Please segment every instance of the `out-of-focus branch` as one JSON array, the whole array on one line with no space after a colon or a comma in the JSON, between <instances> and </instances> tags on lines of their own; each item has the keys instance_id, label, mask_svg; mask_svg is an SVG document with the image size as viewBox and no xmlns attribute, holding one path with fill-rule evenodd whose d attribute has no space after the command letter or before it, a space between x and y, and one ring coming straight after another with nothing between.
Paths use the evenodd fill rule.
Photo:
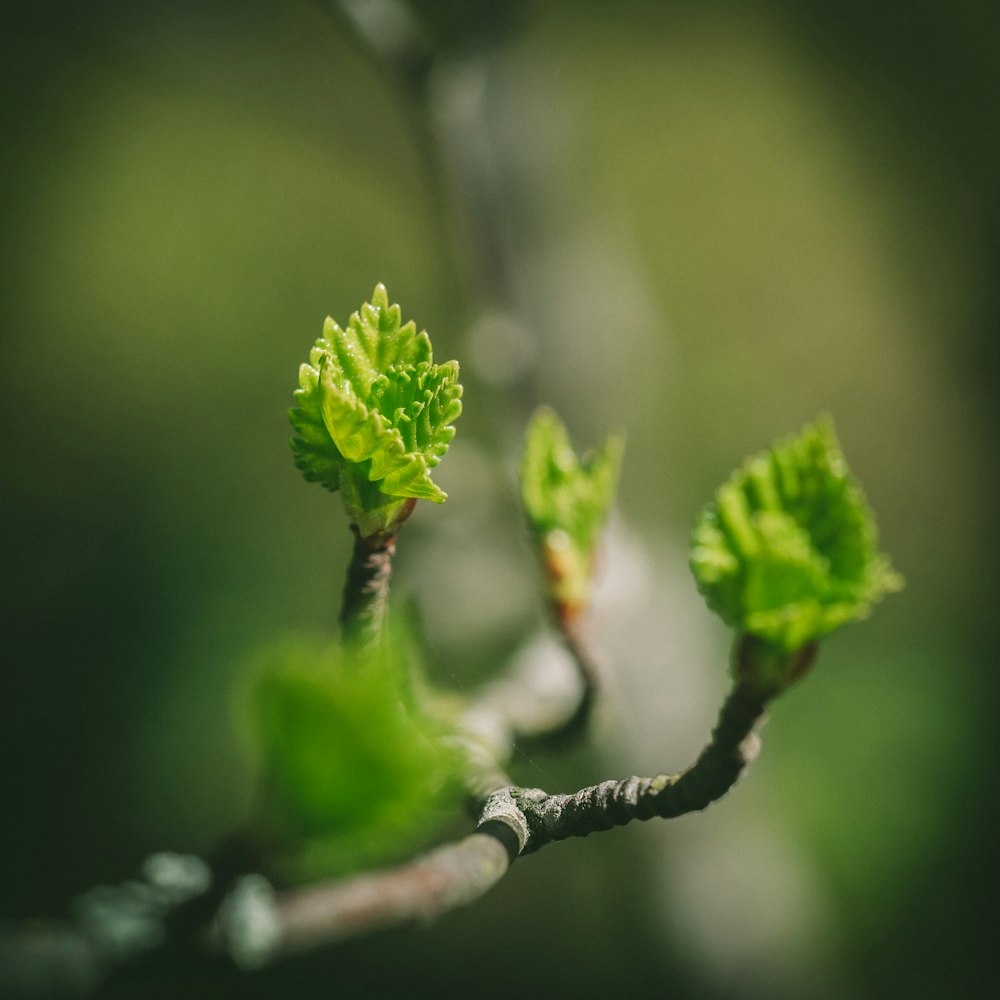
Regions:
<instances>
[{"instance_id":1,"label":"out-of-focus branch","mask_svg":"<svg viewBox=\"0 0 1000 1000\"><path fill-rule=\"evenodd\" d=\"M560 633L573 665L572 669L554 651L529 658L518 668L488 684L467 706L459 721L466 753L471 763L470 791L476 801L482 803L491 793L512 783L503 770L517 745L554 746L583 735L590 720L598 692L598 669L575 622Z\"/></svg>"},{"instance_id":2,"label":"out-of-focus branch","mask_svg":"<svg viewBox=\"0 0 1000 1000\"><path fill-rule=\"evenodd\" d=\"M548 843L654 817L670 818L703 809L726 793L757 754L759 743L754 729L762 722L767 695L739 681L725 702L708 744L690 768L677 774L603 782L571 794L548 794L541 790L507 786L488 791L484 780L476 829L471 835L394 868L276 893L261 875L243 875L215 912L211 934L185 938L226 953L243 967L256 967L283 956L393 926L424 923L477 899L495 886L519 855L531 853ZM133 906L136 891L127 886L107 898L117 902L106 919L118 928L122 913L147 936L118 951L95 949L88 931L72 926L20 929L0 943L24 981L22 995L31 996L57 982L72 980L79 996L100 977L99 968L112 969L123 960L134 962L138 951L164 943L159 922L148 923L146 909ZM495 766L494 780L506 779L499 765Z\"/></svg>"},{"instance_id":3,"label":"out-of-focus branch","mask_svg":"<svg viewBox=\"0 0 1000 1000\"><path fill-rule=\"evenodd\" d=\"M557 622L562 640L574 663L581 688L578 703L573 713L564 720L561 726L552 728L541 736L546 743L554 744L578 738L586 733L600 692L600 671L583 635L580 617L557 617Z\"/></svg>"},{"instance_id":4,"label":"out-of-focus branch","mask_svg":"<svg viewBox=\"0 0 1000 1000\"><path fill-rule=\"evenodd\" d=\"M447 845L396 869L357 876L348 880L298 889L278 897L275 904L274 916L280 936L276 940L275 954L288 954L391 926L428 922L451 910L476 900L496 884L509 868L512 858L502 839L491 829L485 832L476 832L455 843Z\"/></svg>"}]
</instances>

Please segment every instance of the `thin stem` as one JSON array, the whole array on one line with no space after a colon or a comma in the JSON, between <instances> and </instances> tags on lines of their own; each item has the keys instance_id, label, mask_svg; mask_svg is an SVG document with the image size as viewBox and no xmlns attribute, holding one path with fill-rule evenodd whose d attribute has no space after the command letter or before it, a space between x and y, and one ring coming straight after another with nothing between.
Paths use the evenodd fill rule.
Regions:
<instances>
[{"instance_id":1,"label":"thin stem","mask_svg":"<svg viewBox=\"0 0 1000 1000\"><path fill-rule=\"evenodd\" d=\"M550 747L561 745L585 734L599 692L598 672L575 623L561 630L565 645L573 660L574 668L571 674L556 657L540 657L523 668L500 677L485 688L468 704L459 721L463 746L469 761L468 786L475 802L482 804L494 791L512 784L502 768L512 756L515 744Z\"/></svg>"},{"instance_id":2,"label":"thin stem","mask_svg":"<svg viewBox=\"0 0 1000 1000\"><path fill-rule=\"evenodd\" d=\"M546 733L525 734L547 744L557 744L582 737L588 729L600 691L600 672L583 637L579 616L558 615L557 624L565 646L572 658L581 686L580 697L575 709L558 727L554 726Z\"/></svg>"},{"instance_id":3,"label":"thin stem","mask_svg":"<svg viewBox=\"0 0 1000 1000\"><path fill-rule=\"evenodd\" d=\"M345 583L340 621L345 639L357 641L361 646L372 646L380 640L388 607L388 597L392 568L392 559L395 553L395 536L364 538L355 525L351 525L355 536L352 555Z\"/></svg>"}]
</instances>

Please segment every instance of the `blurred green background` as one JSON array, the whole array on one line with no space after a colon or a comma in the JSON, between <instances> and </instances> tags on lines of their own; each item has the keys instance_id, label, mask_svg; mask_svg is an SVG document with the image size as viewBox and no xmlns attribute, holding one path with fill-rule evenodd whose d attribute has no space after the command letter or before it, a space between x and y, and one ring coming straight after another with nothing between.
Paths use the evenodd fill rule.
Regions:
<instances>
[{"instance_id":1,"label":"blurred green background","mask_svg":"<svg viewBox=\"0 0 1000 1000\"><path fill-rule=\"evenodd\" d=\"M349 540L336 499L305 485L291 463L286 415L298 366L328 313L343 322L379 281L433 337L438 360L461 360L467 407L440 480L452 499L415 515L399 557L395 592L417 600L437 656L436 679L465 691L499 668L542 623L511 477L521 428L536 401L553 403L583 445L618 427L629 435L622 495L594 626L613 696L592 748L561 758L518 758L516 778L551 789L684 766L700 748L725 683L726 634L700 605L686 569L686 534L698 508L740 459L827 409L880 520L884 546L909 583L868 622L828 641L813 676L774 707L762 759L736 793L705 815L559 845L518 863L491 896L423 931L382 935L231 983L191 983L164 996L498 996L529 984L533 995L732 997L992 996L996 801L990 773L998 748L991 612L997 595L995 384L1000 254L1000 18L993 4L871 6L854 1L414 3L410 23L386 0L345 5L388 45L415 32L420 45L392 58L398 79L364 49L346 16L305 0L203 3L9 3L5 12L2 180L3 693L0 918L60 914L79 890L129 877L151 850L206 851L243 817L251 794L248 768L232 726L231 693L258 645L334 622Z\"/></svg>"}]
</instances>

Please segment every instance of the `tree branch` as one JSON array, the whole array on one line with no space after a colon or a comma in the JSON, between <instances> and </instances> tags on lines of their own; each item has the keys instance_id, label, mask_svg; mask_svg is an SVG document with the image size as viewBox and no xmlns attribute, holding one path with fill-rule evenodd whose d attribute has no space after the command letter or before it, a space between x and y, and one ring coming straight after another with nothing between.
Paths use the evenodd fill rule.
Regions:
<instances>
[{"instance_id":1,"label":"tree branch","mask_svg":"<svg viewBox=\"0 0 1000 1000\"><path fill-rule=\"evenodd\" d=\"M275 915L280 931L279 954L287 954L390 926L427 922L455 908L476 900L496 884L509 868L511 857L502 840L490 832L477 832L455 843L447 845L395 870L359 876L343 882L305 888L280 896L276 904Z\"/></svg>"},{"instance_id":2,"label":"tree branch","mask_svg":"<svg viewBox=\"0 0 1000 1000\"><path fill-rule=\"evenodd\" d=\"M547 843L656 817L671 818L706 808L729 790L760 750L755 728L762 723L768 695L738 682L722 706L710 740L693 765L679 774L606 781L571 794L550 795L539 789L502 788L487 797L475 833L397 868L276 894L266 916L271 929L265 952L255 956L251 964L391 926L431 920L452 909L474 901L495 885L518 856L532 853ZM231 927L221 929L229 952L239 954L241 946Z\"/></svg>"},{"instance_id":3,"label":"tree branch","mask_svg":"<svg viewBox=\"0 0 1000 1000\"><path fill-rule=\"evenodd\" d=\"M506 787L483 793L476 831L398 867L276 893L261 875L244 875L217 909L211 934L203 942L213 950L225 951L242 967L257 967L280 957L392 926L426 922L480 898L502 878L517 857L534 852L547 843L655 817L670 818L703 809L726 793L756 756L760 745L754 730L762 723L768 695L744 682L738 682L721 708L711 739L692 766L678 774L607 781L571 794L548 794L539 789ZM33 955L32 971L25 977L36 989L43 980L41 969L51 978L69 977L92 981L98 976L89 954L82 956L60 944L65 939L87 943L82 932L67 926L60 934L19 934L6 938L8 958ZM101 960L115 966L129 956L101 955ZM506 778L497 764L493 780Z\"/></svg>"},{"instance_id":4,"label":"tree branch","mask_svg":"<svg viewBox=\"0 0 1000 1000\"><path fill-rule=\"evenodd\" d=\"M662 774L652 778L631 777L617 781L606 781L571 794L549 795L538 789L514 789L512 794L525 815L530 831L529 841L522 853L530 853L551 842L655 817L672 818L703 809L726 793L735 783L746 766L757 757L760 743L754 729L764 718L766 695L739 682L724 702L710 741L691 767L674 775Z\"/></svg>"}]
</instances>

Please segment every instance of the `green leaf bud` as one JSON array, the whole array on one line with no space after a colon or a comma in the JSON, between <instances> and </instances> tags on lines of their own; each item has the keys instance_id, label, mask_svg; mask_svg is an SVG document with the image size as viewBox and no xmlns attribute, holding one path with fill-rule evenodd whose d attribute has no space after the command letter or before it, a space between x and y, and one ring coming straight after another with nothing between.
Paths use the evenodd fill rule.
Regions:
<instances>
[{"instance_id":1,"label":"green leaf bud","mask_svg":"<svg viewBox=\"0 0 1000 1000\"><path fill-rule=\"evenodd\" d=\"M546 572L549 595L560 618L573 618L586 606L591 584L595 555L601 532L615 497L624 442L619 436L609 436L598 450L579 458L573 448L566 429L552 409L542 407L535 413L526 432L520 468L521 498L528 525L539 547Z\"/></svg>"},{"instance_id":2,"label":"green leaf bud","mask_svg":"<svg viewBox=\"0 0 1000 1000\"><path fill-rule=\"evenodd\" d=\"M809 658L792 656L843 624L866 617L875 603L904 583L877 548L876 522L861 489L847 467L830 418L820 417L797 435L778 442L769 449L747 460L720 488L698 518L693 534L690 562L699 588L711 608L740 633L760 641L743 643L738 659L743 671L756 669L769 687L780 686L781 673L796 674L791 665Z\"/></svg>"},{"instance_id":3,"label":"green leaf bud","mask_svg":"<svg viewBox=\"0 0 1000 1000\"><path fill-rule=\"evenodd\" d=\"M368 302L353 314L344 330L329 317L307 363L302 365L290 419L297 435L292 442L295 461L307 480L318 482L331 491L340 490L349 517L365 538L377 533L390 533L408 513L414 498L443 502L447 495L431 480L431 470L442 460L455 433L454 424L462 410L458 362L434 365L429 337L411 322L402 325L399 305L390 305L385 287L379 283Z\"/></svg>"}]
</instances>

